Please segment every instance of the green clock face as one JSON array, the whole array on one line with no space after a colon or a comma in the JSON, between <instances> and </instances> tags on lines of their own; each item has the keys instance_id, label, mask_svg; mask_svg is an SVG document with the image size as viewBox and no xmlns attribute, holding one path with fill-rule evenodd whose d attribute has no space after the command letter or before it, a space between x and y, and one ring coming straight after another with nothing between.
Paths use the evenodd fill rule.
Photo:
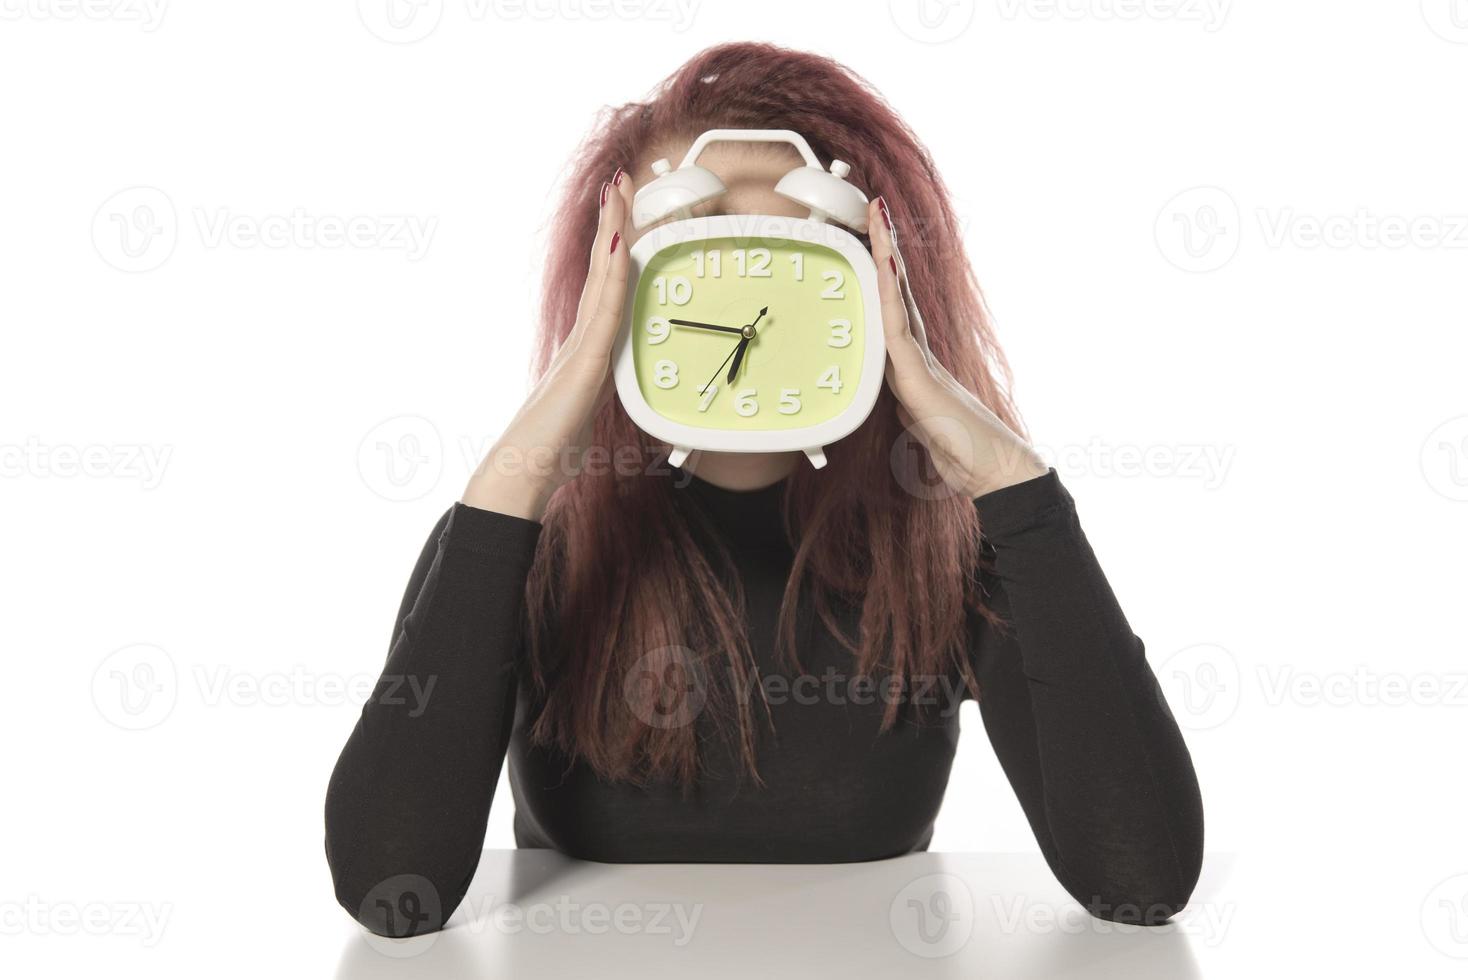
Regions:
<instances>
[{"instance_id":1,"label":"green clock face","mask_svg":"<svg viewBox=\"0 0 1468 980\"><path fill-rule=\"evenodd\" d=\"M647 260L636 286L630 330L637 385L652 410L674 422L693 427L747 431L789 430L818 425L840 416L853 402L867 349L862 297L853 268L840 253L823 245L771 237L708 238L667 247Z\"/></svg>"}]
</instances>

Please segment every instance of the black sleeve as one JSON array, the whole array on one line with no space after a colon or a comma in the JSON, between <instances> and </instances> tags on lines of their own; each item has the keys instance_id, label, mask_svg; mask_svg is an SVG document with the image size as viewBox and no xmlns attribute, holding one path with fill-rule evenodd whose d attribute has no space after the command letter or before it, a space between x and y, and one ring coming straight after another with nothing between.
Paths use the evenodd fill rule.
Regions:
<instances>
[{"instance_id":1,"label":"black sleeve","mask_svg":"<svg viewBox=\"0 0 1468 980\"><path fill-rule=\"evenodd\" d=\"M1145 656L1143 644L1133 633L1080 527L1073 501L1052 468L1048 474L976 499L992 571L984 576L994 609L1008 622L1000 627L981 626L975 656L983 721L998 758L1024 810L1046 860L1065 889L1095 916L1122 921L1159 924L1185 906L1199 875L1203 849L1202 803L1190 755Z\"/></svg>"},{"instance_id":2,"label":"black sleeve","mask_svg":"<svg viewBox=\"0 0 1468 980\"><path fill-rule=\"evenodd\" d=\"M325 804L326 852L339 903L369 930L382 935L409 936L440 928L464 896L479 861L488 815L512 726L525 585L540 530L538 523L456 503L435 525L412 574L399 611L386 666L333 770Z\"/></svg>"}]
</instances>

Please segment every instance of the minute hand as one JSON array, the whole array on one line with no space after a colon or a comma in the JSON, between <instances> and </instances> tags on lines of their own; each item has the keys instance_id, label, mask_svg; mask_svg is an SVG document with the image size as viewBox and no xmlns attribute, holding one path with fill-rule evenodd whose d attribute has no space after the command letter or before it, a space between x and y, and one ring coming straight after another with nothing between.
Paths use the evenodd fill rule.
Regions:
<instances>
[{"instance_id":1,"label":"minute hand","mask_svg":"<svg viewBox=\"0 0 1468 980\"><path fill-rule=\"evenodd\" d=\"M680 319L670 319L668 322L675 325L679 325L735 334L740 334L741 330L736 328Z\"/></svg>"}]
</instances>

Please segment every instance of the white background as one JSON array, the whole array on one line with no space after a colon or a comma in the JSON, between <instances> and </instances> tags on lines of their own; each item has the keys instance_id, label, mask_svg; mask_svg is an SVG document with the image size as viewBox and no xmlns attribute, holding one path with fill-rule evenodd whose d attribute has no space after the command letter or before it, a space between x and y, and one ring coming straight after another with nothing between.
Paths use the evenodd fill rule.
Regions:
<instances>
[{"instance_id":1,"label":"white background","mask_svg":"<svg viewBox=\"0 0 1468 980\"><path fill-rule=\"evenodd\" d=\"M330 972L355 928L334 904L322 852L321 802L332 763L384 654L400 591L424 537L523 394L543 231L565 161L601 105L636 99L696 50L725 39L762 38L831 54L874 82L925 140L954 193L1031 430L1079 501L1086 528L1186 728L1206 797L1210 864L1195 902L1229 924L1192 941L1208 973L1342 966L1414 976L1455 975L1468 955L1468 868L1462 752L1468 711L1462 623L1468 507L1467 133L1468 3L1444 1L971 0L846 3L628 1L620 7L430 0L398 31L375 0L351 3L0 0L0 357L0 590L6 670L0 956L12 976L107 971L116 976ZM972 714L933 846L948 850L1033 850L1033 841ZM295 214L305 226L360 218L361 242L331 248L299 231L258 241ZM490 846L511 846L508 792L491 815Z\"/></svg>"}]
</instances>

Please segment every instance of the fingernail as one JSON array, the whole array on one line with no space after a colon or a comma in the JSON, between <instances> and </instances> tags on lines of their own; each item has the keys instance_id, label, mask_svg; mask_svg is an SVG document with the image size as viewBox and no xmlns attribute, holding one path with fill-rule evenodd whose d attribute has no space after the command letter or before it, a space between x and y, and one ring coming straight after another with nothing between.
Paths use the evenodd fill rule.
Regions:
<instances>
[{"instance_id":1,"label":"fingernail","mask_svg":"<svg viewBox=\"0 0 1468 980\"><path fill-rule=\"evenodd\" d=\"M895 256L889 254L889 264L894 276L898 276L898 270Z\"/></svg>"},{"instance_id":2,"label":"fingernail","mask_svg":"<svg viewBox=\"0 0 1468 980\"><path fill-rule=\"evenodd\" d=\"M624 170L619 166L613 176L612 183L619 187L625 174Z\"/></svg>"},{"instance_id":3,"label":"fingernail","mask_svg":"<svg viewBox=\"0 0 1468 980\"><path fill-rule=\"evenodd\" d=\"M621 238L620 232L614 232L610 247L610 253L615 253Z\"/></svg>"},{"instance_id":4,"label":"fingernail","mask_svg":"<svg viewBox=\"0 0 1468 980\"><path fill-rule=\"evenodd\" d=\"M604 207L607 200L609 190L612 185L608 182L602 182L600 193L600 205L598 206Z\"/></svg>"}]
</instances>

